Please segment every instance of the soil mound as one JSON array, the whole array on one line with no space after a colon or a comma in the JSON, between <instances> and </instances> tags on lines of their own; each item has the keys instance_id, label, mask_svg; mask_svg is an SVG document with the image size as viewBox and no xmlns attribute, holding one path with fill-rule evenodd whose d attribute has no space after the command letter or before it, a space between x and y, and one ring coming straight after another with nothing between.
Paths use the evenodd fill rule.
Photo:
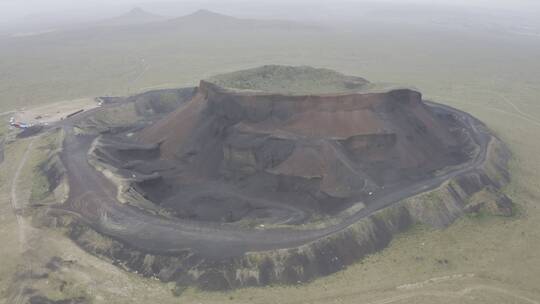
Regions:
<instances>
[{"instance_id":1,"label":"soil mound","mask_svg":"<svg viewBox=\"0 0 540 304\"><path fill-rule=\"evenodd\" d=\"M147 178L135 182L135 188L146 198L179 217L208 221L236 222L243 220L260 223L299 223L315 217L332 215L385 188L395 187L430 177L437 171L464 162L472 149L467 145L468 139L460 130L459 123L450 115L440 115L422 102L421 93L407 89L399 89L382 92L362 91L371 84L363 78L342 75L333 71L302 67L265 66L260 68L218 76L201 82L194 97L188 103L138 134L138 143L115 149L112 143L103 145L110 160L117 168L121 162L135 176L145 174ZM322 95L289 94L290 91L313 86L331 93ZM140 152L148 149L148 145L159 146L159 151L155 153Z\"/></svg>"}]
</instances>

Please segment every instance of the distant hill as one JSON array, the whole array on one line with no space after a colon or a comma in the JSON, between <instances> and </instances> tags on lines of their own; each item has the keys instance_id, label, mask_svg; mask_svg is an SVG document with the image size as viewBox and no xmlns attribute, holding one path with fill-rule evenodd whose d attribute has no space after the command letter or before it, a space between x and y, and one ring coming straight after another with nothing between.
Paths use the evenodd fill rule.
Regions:
<instances>
[{"instance_id":1,"label":"distant hill","mask_svg":"<svg viewBox=\"0 0 540 304\"><path fill-rule=\"evenodd\" d=\"M139 8L135 8L123 15L95 22L87 22L73 25L66 27L54 28L54 30L27 31L10 36L12 37L40 36L52 32L56 34L45 38L61 40L78 39L82 33L86 36L98 37L105 32L108 38L116 39L115 34L125 35L132 32L135 41L139 35L149 34L153 35L187 33L200 33L200 31L218 31L249 32L253 30L301 31L319 31L325 28L321 26L308 24L285 20L246 19L230 16L202 9L188 15L177 17L167 17L154 14ZM112 28L119 28L120 32L116 32ZM3 35L0 31L0 40Z\"/></svg>"},{"instance_id":2,"label":"distant hill","mask_svg":"<svg viewBox=\"0 0 540 304\"><path fill-rule=\"evenodd\" d=\"M308 47L305 42L322 39L321 35L328 37L332 30L298 22L282 20L262 20L238 18L204 10L200 10L182 17L157 19L140 10L134 10L121 16L96 22L89 22L63 27L47 32L28 31L17 36L0 36L0 91L3 97L0 107L7 110L32 103L98 95L125 95L133 89L155 86L170 88L181 85L192 86L197 80L208 76L207 72L217 73L235 68L244 68L247 62L259 65L269 63L289 63L278 57L287 52L290 62L321 46L320 40Z\"/></svg>"},{"instance_id":3,"label":"distant hill","mask_svg":"<svg viewBox=\"0 0 540 304\"><path fill-rule=\"evenodd\" d=\"M167 20L167 17L162 16L153 14L142 9L137 7L126 13L117 17L112 18L101 21L97 23L100 26L122 26L137 25L146 24L163 21Z\"/></svg>"},{"instance_id":4,"label":"distant hill","mask_svg":"<svg viewBox=\"0 0 540 304\"><path fill-rule=\"evenodd\" d=\"M211 28L219 30L241 29L245 30L252 29L260 29L264 28L271 29L285 29L296 30L300 29L309 30L319 30L323 28L315 25L306 24L285 20L272 20L248 19L238 18L210 11L205 9L201 9L191 14L166 21L165 24L171 26L195 28L202 28L206 29Z\"/></svg>"}]
</instances>

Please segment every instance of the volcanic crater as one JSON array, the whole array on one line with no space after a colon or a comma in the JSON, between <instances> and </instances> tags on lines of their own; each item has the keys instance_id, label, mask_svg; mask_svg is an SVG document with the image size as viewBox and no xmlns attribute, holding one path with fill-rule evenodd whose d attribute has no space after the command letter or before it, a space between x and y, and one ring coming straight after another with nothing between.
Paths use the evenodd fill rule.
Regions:
<instances>
[{"instance_id":1,"label":"volcanic crater","mask_svg":"<svg viewBox=\"0 0 540 304\"><path fill-rule=\"evenodd\" d=\"M173 111L150 123L101 133L96 137L83 136L80 142L91 142L88 155L90 163L118 186L117 198L123 203L95 199L94 211L88 211L75 191L71 191L67 209L79 214L84 225L73 229L71 237L84 247L96 252L95 247L82 237L89 227L119 243L96 253L112 256L143 274L209 289L218 289L275 283L301 282L336 271L366 255L387 245L392 235L418 222L444 227L463 213L485 209L508 213L512 204L498 189L509 180L505 165L510 155L505 146L480 122L464 112L423 100L420 93L411 89L378 85L359 77L348 76L329 70L306 67L264 66L259 68L220 75L202 81L192 94ZM66 142L63 161L83 172L73 157ZM438 200L414 199L423 192L438 193Z\"/></svg>"},{"instance_id":2,"label":"volcanic crater","mask_svg":"<svg viewBox=\"0 0 540 304\"><path fill-rule=\"evenodd\" d=\"M378 192L432 177L437 171L465 162L475 148L460 124L452 115L438 113L422 102L421 94L408 89L394 89L377 93L376 86L361 78L342 75L326 70L267 66L257 69L222 75L201 82L194 97L173 113L137 133L135 141L122 139L117 136L102 138L97 151L101 159L122 169L126 177L134 177L133 187L147 199L176 217L205 221L258 224L297 224L334 215ZM325 94L306 94L301 89L312 87Z\"/></svg>"}]
</instances>

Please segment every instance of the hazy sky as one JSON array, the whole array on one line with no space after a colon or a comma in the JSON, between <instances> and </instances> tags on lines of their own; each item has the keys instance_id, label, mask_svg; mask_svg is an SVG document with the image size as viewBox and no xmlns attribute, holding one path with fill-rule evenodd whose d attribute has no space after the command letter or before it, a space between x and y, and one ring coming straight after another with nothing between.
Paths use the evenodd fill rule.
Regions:
<instances>
[{"instance_id":1,"label":"hazy sky","mask_svg":"<svg viewBox=\"0 0 540 304\"><path fill-rule=\"evenodd\" d=\"M135 0L0 0L0 17L13 19L22 17L26 15L54 13L54 12L78 10L100 7L109 7L115 9L123 7L139 5L152 2L153 1ZM520 9L525 9L532 6L539 7L538 1L534 0L373 0L370 2L388 2L405 3L444 4L483 7L498 7ZM280 2L286 4L297 2L312 3L316 1L291 0L220 0L221 4L229 2L235 5L242 2L251 3L260 2L273 3ZM177 3L188 2L201 2L203 5L211 1L175 0L159 0L153 2L173 2ZM344 0L322 1L320 0L316 2L336 3L337 2L351 3L360 2L367 2L367 0ZM213 1L218 3L218 0Z\"/></svg>"},{"instance_id":2,"label":"hazy sky","mask_svg":"<svg viewBox=\"0 0 540 304\"><path fill-rule=\"evenodd\" d=\"M63 0L0 0L0 27L13 23L22 24L38 23L49 24L54 21L65 22L93 20L111 17L126 11L136 6L140 6L146 9L157 13L177 16L199 8L216 9L221 12L238 16L269 17L282 18L295 18L304 14L296 14L300 8L312 13L312 18L323 17L326 11L331 11L335 14L339 14L340 9L347 14L346 6L357 6L366 3L394 3L402 5L414 4L431 5L445 5L473 9L502 9L515 12L522 12L530 15L533 12L540 12L540 1L534 0L326 0L204 0ZM272 9L265 9L265 7L272 7Z\"/></svg>"}]
</instances>

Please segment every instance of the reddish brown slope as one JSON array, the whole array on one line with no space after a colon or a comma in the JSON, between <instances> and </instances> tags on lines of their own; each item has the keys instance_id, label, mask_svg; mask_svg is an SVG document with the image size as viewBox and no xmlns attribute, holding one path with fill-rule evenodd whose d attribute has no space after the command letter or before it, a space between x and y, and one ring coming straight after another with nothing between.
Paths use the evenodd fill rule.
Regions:
<instances>
[{"instance_id":1,"label":"reddish brown slope","mask_svg":"<svg viewBox=\"0 0 540 304\"><path fill-rule=\"evenodd\" d=\"M379 93L358 93L312 96L295 96L267 93L247 92L224 89L206 81L201 81L198 92L191 102L140 134L140 140L147 143L162 142L161 151L164 158L185 160L187 172L202 177L216 177L228 170L246 176L261 172L312 179L321 178L326 193L336 196L348 196L339 188L345 185L349 188L364 186L364 182L372 185L398 181L406 175L419 176L456 162L459 157L455 152L459 143L455 135L450 132L448 122L438 117L422 102L420 93L405 89ZM294 148L282 153L266 146L272 160L268 163L257 154L263 143L270 140L287 142Z\"/></svg>"}]
</instances>

